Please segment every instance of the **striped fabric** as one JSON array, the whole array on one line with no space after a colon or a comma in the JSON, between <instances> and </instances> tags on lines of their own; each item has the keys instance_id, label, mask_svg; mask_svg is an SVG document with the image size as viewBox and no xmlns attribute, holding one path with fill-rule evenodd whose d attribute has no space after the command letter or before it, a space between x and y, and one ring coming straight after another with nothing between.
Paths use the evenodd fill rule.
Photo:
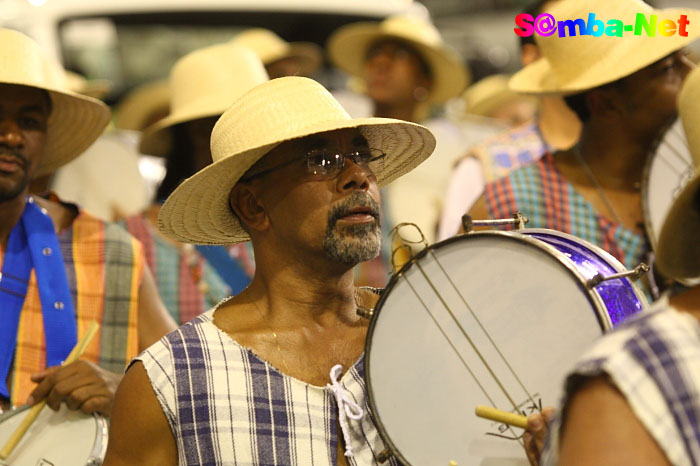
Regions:
<instances>
[{"instance_id":1,"label":"striped fabric","mask_svg":"<svg viewBox=\"0 0 700 466\"><path fill-rule=\"evenodd\" d=\"M230 295L230 289L217 273L194 248L184 249L162 237L143 214L129 218L122 222L126 229L143 244L145 255L149 268L153 274L157 289L164 304L178 324L188 322ZM238 259L248 272L253 268L243 245L237 246Z\"/></svg>"},{"instance_id":2,"label":"striped fabric","mask_svg":"<svg viewBox=\"0 0 700 466\"><path fill-rule=\"evenodd\" d=\"M155 393L175 437L180 465L284 465L317 466L337 464L338 420L337 404L330 389L311 385L283 374L240 345L213 324L213 309L166 336L138 357L143 363ZM347 419L353 458L348 458L351 465L378 465L376 458L385 448L370 414L357 421ZM339 380L349 397L369 413L363 372L363 357ZM392 457L385 465L398 465Z\"/></svg>"},{"instance_id":3,"label":"striped fabric","mask_svg":"<svg viewBox=\"0 0 700 466\"><path fill-rule=\"evenodd\" d=\"M607 251L629 268L635 267L645 258L648 248L644 236L615 223L597 213L594 207L560 174L555 165L553 156L547 152L538 162L519 169L502 179L487 184L484 194L489 213L492 218L511 218L514 212L520 211L529 219L528 228L546 228L561 231L583 239Z\"/></svg>"},{"instance_id":4,"label":"striped fabric","mask_svg":"<svg viewBox=\"0 0 700 466\"><path fill-rule=\"evenodd\" d=\"M59 243L66 268L68 282L77 316L78 339L84 334L92 321L96 320L101 326L99 334L88 347L81 359L91 361L110 371L121 372L129 361L138 353L137 315L138 293L143 273L144 261L141 245L119 226L105 223L81 211L71 226L58 235ZM30 375L44 369L46 364L43 319L35 273L32 271L27 295L21 312L14 363L11 375L11 403L16 406L24 403L36 384L30 381Z\"/></svg>"},{"instance_id":5,"label":"striped fabric","mask_svg":"<svg viewBox=\"0 0 700 466\"><path fill-rule=\"evenodd\" d=\"M663 451L671 464L678 466L700 465L700 323L692 315L674 310L665 300L656 304L654 308L629 321L599 341L579 362L569 378L568 399L572 396L584 378L607 374L612 382L626 398L632 410ZM556 465L561 419L556 418L551 426L549 444L543 454L542 465Z\"/></svg>"},{"instance_id":6,"label":"striped fabric","mask_svg":"<svg viewBox=\"0 0 700 466\"><path fill-rule=\"evenodd\" d=\"M487 183L504 177L514 170L540 159L549 149L539 131L537 122L534 121L512 129L487 140L471 149L468 155L477 158L482 164L484 179Z\"/></svg>"}]
</instances>

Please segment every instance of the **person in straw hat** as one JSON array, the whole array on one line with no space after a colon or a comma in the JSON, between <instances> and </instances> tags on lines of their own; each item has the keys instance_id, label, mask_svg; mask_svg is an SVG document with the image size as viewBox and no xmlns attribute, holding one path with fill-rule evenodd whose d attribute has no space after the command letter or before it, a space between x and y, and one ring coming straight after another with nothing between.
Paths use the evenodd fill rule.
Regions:
<instances>
[{"instance_id":1,"label":"person in straw hat","mask_svg":"<svg viewBox=\"0 0 700 466\"><path fill-rule=\"evenodd\" d=\"M528 227L556 229L578 236L605 249L629 268L647 260L648 245L644 235L640 194L643 167L654 142L677 116L676 98L686 75L695 65L684 55L683 47L700 37L700 27L690 27L688 36L654 37L627 35L620 37L582 35L561 38L556 35L538 38L543 57L514 75L510 86L517 91L536 94L565 94L567 103L576 111L583 124L581 140L572 149L546 154L537 162L512 172L509 176L488 184L482 197L471 210L473 218L505 218L520 210L530 219ZM640 0L599 1L561 0L553 3L548 12L558 19L588 18L590 11L600 18L614 18L633 24L638 13L677 20L685 14L692 24L700 24L700 11L682 9L656 10Z\"/></svg>"},{"instance_id":2,"label":"person in straw hat","mask_svg":"<svg viewBox=\"0 0 700 466\"><path fill-rule=\"evenodd\" d=\"M161 230L174 240L202 244L227 244L252 240L256 258L256 273L248 289L187 324L144 352L129 369L118 391L105 465L148 464L278 464L293 465L376 464L375 455L385 449L371 415L365 412L366 394L362 379L363 351L368 322L357 314L357 305L368 306L373 293L353 287L353 267L376 256L380 250L381 226L379 187L404 175L424 161L434 149L435 140L429 130L417 124L386 118L351 118L326 89L316 82L303 77L284 77L260 85L239 98L216 123L211 140L213 163L182 183L165 202L158 217Z\"/></svg>"},{"instance_id":3,"label":"person in straw hat","mask_svg":"<svg viewBox=\"0 0 700 466\"><path fill-rule=\"evenodd\" d=\"M462 216L469 210L482 194L486 183L492 182L507 175L514 170L537 160L546 152L569 149L579 140L581 124L577 116L566 104L560 95L543 95L537 97L537 109L535 117L516 127L491 137L479 144L470 148L464 158L457 163L450 176L445 195L444 206L440 219L438 239L442 240L455 235L460 229ZM542 57L533 35L529 37L519 37L521 65L526 66ZM549 5L553 4L553 0L538 0L529 4L522 12L536 18ZM480 84L500 84L497 78L487 78L468 89L465 94L473 92L481 94ZM522 93L509 90L494 96L495 101L510 94L525 97ZM466 111L480 110L481 105L477 101L474 109ZM496 79L495 83L486 79Z\"/></svg>"},{"instance_id":4,"label":"person in straw hat","mask_svg":"<svg viewBox=\"0 0 700 466\"><path fill-rule=\"evenodd\" d=\"M176 326L159 300L139 243L118 226L100 221L72 205L28 195L28 183L33 177L52 172L81 154L102 132L110 118L109 109L100 101L68 91L60 86L38 44L23 34L9 29L0 29L0 184L0 305L5 317L0 331L0 402L4 408L46 399L50 408L57 409L63 401L72 409L110 414L113 395L127 362L141 350L156 341ZM87 349L80 361L66 366L60 366L93 320L101 324L99 336Z\"/></svg>"},{"instance_id":5,"label":"person in straw hat","mask_svg":"<svg viewBox=\"0 0 700 466\"><path fill-rule=\"evenodd\" d=\"M700 441L697 421L700 409L700 70L696 69L689 76L678 98L679 112L686 133L695 169L690 179L681 186L661 229L660 240L656 246L657 264L664 274L678 281L694 281L695 285L684 289L657 303L654 307L600 340L575 366L566 383L567 391L560 416L555 417L549 433L549 444L541 459L541 465L600 464L687 465L700 463ZM534 465L544 443L545 432L540 430L540 435L532 438L531 455Z\"/></svg>"},{"instance_id":6,"label":"person in straw hat","mask_svg":"<svg viewBox=\"0 0 700 466\"><path fill-rule=\"evenodd\" d=\"M233 43L223 43L196 50L178 60L171 71L170 81L171 111L168 116L144 130L140 144L141 152L166 157L166 174L157 191L155 202L142 214L128 218L123 223L130 233L142 242L161 297L177 322L184 323L197 316L231 294L240 292L250 282L253 266L249 253L243 245L227 247L219 246L192 246L173 241L157 232L157 219L162 203L182 181L211 163L209 140L214 123L235 99L243 93L268 79L262 63L250 49Z\"/></svg>"},{"instance_id":7,"label":"person in straw hat","mask_svg":"<svg viewBox=\"0 0 700 466\"><path fill-rule=\"evenodd\" d=\"M233 42L239 45L247 47L254 51L264 64L270 79L287 76L302 76L311 77L318 69L322 62L322 54L319 46L310 42L287 42L270 30L262 28L251 28L240 33L234 37Z\"/></svg>"},{"instance_id":8,"label":"person in straw hat","mask_svg":"<svg viewBox=\"0 0 700 466\"><path fill-rule=\"evenodd\" d=\"M328 54L333 64L361 81L366 94L373 103L373 116L395 118L424 124L436 136L437 146L434 155L423 165L387 188L385 208L389 228L400 222L412 222L418 226L429 241L434 241L440 208L450 168L468 145L468 136L446 118L428 118L430 110L461 94L469 82L469 73L457 52L445 44L439 32L432 23L416 16L397 15L380 22L360 22L341 27L330 36L327 46ZM397 256L398 262L404 261Z\"/></svg>"}]
</instances>

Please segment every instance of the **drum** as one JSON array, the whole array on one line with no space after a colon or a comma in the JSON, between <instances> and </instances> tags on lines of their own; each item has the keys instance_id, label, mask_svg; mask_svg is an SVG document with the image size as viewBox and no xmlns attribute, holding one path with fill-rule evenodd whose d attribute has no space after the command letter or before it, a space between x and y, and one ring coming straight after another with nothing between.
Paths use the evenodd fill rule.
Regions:
<instances>
[{"instance_id":1,"label":"drum","mask_svg":"<svg viewBox=\"0 0 700 466\"><path fill-rule=\"evenodd\" d=\"M522 430L475 417L474 410L479 404L527 415L546 405L558 405L564 376L589 345L615 323L645 308L646 297L625 277L604 281L591 290L587 281L598 273L607 276L624 271L623 266L610 255L576 237L549 230L520 230L516 232L489 231L472 233L449 239L426 248L394 275L379 301L371 319L365 351L365 373L370 404L380 432L390 451L403 463L417 466L447 465L453 460L459 465L528 465L521 441Z\"/></svg>"},{"instance_id":2,"label":"drum","mask_svg":"<svg viewBox=\"0 0 700 466\"><path fill-rule=\"evenodd\" d=\"M0 461L1 465L22 466L66 466L101 465L105 456L108 436L108 426L106 420L98 414L87 415L79 411L71 411L63 403L58 412L45 407L11 454L4 462ZM24 407L3 413L0 417L0 445L4 445L29 410Z\"/></svg>"},{"instance_id":3,"label":"drum","mask_svg":"<svg viewBox=\"0 0 700 466\"><path fill-rule=\"evenodd\" d=\"M659 144L649 158L644 170L642 186L642 205L646 230L654 249L656 247L662 224L674 200L684 185L691 179L694 169L685 133L681 122L679 118L667 131Z\"/></svg>"}]
</instances>

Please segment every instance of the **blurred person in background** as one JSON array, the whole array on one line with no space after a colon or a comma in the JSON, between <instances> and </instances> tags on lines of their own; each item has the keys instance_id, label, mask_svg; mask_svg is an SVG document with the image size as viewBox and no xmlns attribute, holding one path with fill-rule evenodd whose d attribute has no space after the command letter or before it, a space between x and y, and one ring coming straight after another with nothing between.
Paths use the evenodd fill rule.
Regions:
<instances>
[{"instance_id":1,"label":"blurred person in background","mask_svg":"<svg viewBox=\"0 0 700 466\"><path fill-rule=\"evenodd\" d=\"M487 185L484 194L470 211L473 218L505 218L520 210L529 220L528 227L554 229L577 236L606 250L630 269L644 261L650 264L649 245L644 232L640 194L643 168L654 143L677 117L676 99L686 75L695 66L681 50L700 36L700 28L688 28L688 36L678 35L663 38L631 35L620 37L582 35L563 40L556 36L538 38L543 57L514 75L510 86L516 90L536 94L567 93L566 102L578 115L583 124L582 135L578 144L568 150L547 153L539 160ZM634 22L637 13L677 19L683 13L692 21L700 21L697 10L657 10L638 0L618 0L614 2L574 0L559 0L547 11L555 17L583 18L592 10L599 16Z\"/></svg>"},{"instance_id":2,"label":"blurred person in background","mask_svg":"<svg viewBox=\"0 0 700 466\"><path fill-rule=\"evenodd\" d=\"M432 110L464 92L469 80L469 73L458 54L444 43L437 29L429 21L411 16L395 16L380 22L365 22L346 25L335 31L329 39L327 49L333 64L361 81L364 91L373 104L373 116L400 119L422 124L431 130L438 142L433 156L418 168L386 188L384 209L387 220L385 224L389 229L399 222L411 222L419 227L429 242L434 240L445 185L450 169L468 145L466 136L457 126L445 118L429 118ZM396 265L400 265L407 258L399 258Z\"/></svg>"},{"instance_id":3,"label":"blurred person in background","mask_svg":"<svg viewBox=\"0 0 700 466\"><path fill-rule=\"evenodd\" d=\"M286 42L271 30L260 28L253 28L244 31L235 36L233 40L235 44L247 47L254 51L263 63L270 79L287 76L297 76L312 77L321 65L323 59L321 50L319 46L310 42Z\"/></svg>"},{"instance_id":4,"label":"blurred person in background","mask_svg":"<svg viewBox=\"0 0 700 466\"><path fill-rule=\"evenodd\" d=\"M459 162L451 174L445 197L445 206L441 215L438 239L445 239L457 233L461 225L461 218L472 206L483 192L485 184L506 176L513 170L536 161L546 152L569 149L578 141L581 129L581 123L576 115L565 103L561 96L542 95L538 97L537 110L535 118L488 140L470 149L468 155ZM521 64L527 66L541 58L541 52L533 36L520 37ZM535 18L558 0L537 0L529 5L523 12ZM503 93L509 95L517 92L510 89Z\"/></svg>"},{"instance_id":5,"label":"blurred person in background","mask_svg":"<svg viewBox=\"0 0 700 466\"><path fill-rule=\"evenodd\" d=\"M696 69L688 77L678 99L680 116L687 135L695 171L687 183L678 186L679 192L664 222L656 249L657 263L664 275L680 281L694 281L696 285L680 289L598 341L578 362L567 378L565 396L561 410L551 424L546 449L540 459L540 451L545 444L546 430L540 427L527 438L528 453L532 464L568 466L578 464L617 465L639 464L650 465L683 465L700 464L700 439L698 434L700 410L700 69ZM543 426L542 418L537 424Z\"/></svg>"},{"instance_id":6,"label":"blurred person in background","mask_svg":"<svg viewBox=\"0 0 700 466\"><path fill-rule=\"evenodd\" d=\"M143 214L127 218L123 222L126 228L143 243L149 266L153 272L158 290L166 306L177 322L182 323L189 321L231 294L236 294L247 286L253 273L253 259L242 244L228 248L223 246L194 246L177 243L163 236L157 229L160 205L181 182L212 162L209 141L211 131L217 119L235 99L253 87L267 80L267 75L259 58L248 48L232 43L224 43L196 50L177 61L170 74L170 115L145 129L140 144L140 152L166 158L166 173L156 193L155 201Z\"/></svg>"},{"instance_id":7,"label":"blurred person in background","mask_svg":"<svg viewBox=\"0 0 700 466\"><path fill-rule=\"evenodd\" d=\"M56 197L28 196L30 180L53 172L78 156L99 137L110 119L109 108L100 101L71 92L33 40L16 31L0 28L0 133L0 304L4 317L0 332L0 409L45 400L54 411L64 402L70 408L110 415L114 393L128 361L176 327L159 299L140 244L119 226L101 221L72 204L63 203ZM65 366L61 365L77 342L86 332L93 320L101 324L98 338L90 344L80 360ZM111 174L101 173L101 179L108 178Z\"/></svg>"},{"instance_id":8,"label":"blurred person in background","mask_svg":"<svg viewBox=\"0 0 700 466\"><path fill-rule=\"evenodd\" d=\"M497 123L508 128L518 127L534 119L537 108L537 102L533 97L514 92L509 89L508 84L510 75L495 74L484 78L469 87L462 96L465 106L465 113L469 115L493 120Z\"/></svg>"}]
</instances>

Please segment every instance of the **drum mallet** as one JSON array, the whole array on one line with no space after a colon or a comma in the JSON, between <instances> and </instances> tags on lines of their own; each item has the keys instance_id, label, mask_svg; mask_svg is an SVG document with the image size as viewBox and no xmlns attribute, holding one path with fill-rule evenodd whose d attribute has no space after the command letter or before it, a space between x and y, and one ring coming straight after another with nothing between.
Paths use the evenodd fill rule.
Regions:
<instances>
[{"instance_id":1,"label":"drum mallet","mask_svg":"<svg viewBox=\"0 0 700 466\"><path fill-rule=\"evenodd\" d=\"M8 458L14 449L40 413L46 403L45 399L31 407L30 411L10 437L0 451L0 459L4 460ZM82 355L85 350L96 334L99 328L99 324L95 321L93 321L86 333L73 349L61 366L65 366L78 360Z\"/></svg>"},{"instance_id":2,"label":"drum mallet","mask_svg":"<svg viewBox=\"0 0 700 466\"><path fill-rule=\"evenodd\" d=\"M527 417L509 412L504 411L494 408L480 405L475 408L475 414L479 417L497 422L524 429L527 429Z\"/></svg>"}]
</instances>

